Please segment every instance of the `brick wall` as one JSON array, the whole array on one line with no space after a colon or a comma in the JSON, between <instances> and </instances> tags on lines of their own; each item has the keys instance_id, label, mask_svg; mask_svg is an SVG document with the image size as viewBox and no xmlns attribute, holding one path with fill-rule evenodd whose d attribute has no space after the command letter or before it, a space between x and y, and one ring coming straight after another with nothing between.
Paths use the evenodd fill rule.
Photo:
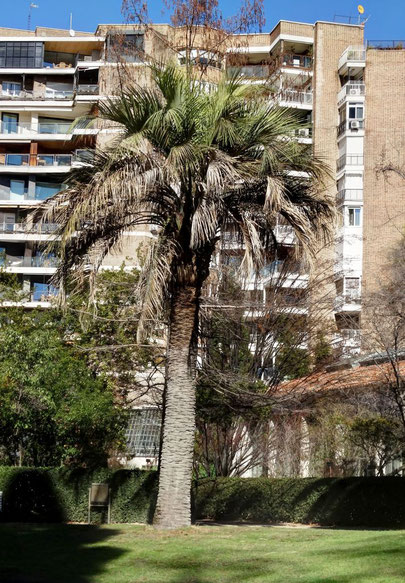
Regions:
<instances>
[{"instance_id":1,"label":"brick wall","mask_svg":"<svg viewBox=\"0 0 405 583\"><path fill-rule=\"evenodd\" d=\"M391 163L405 170L405 101L404 97L405 77L405 50L377 50L369 49L366 55L366 78L365 139L364 214L363 228L364 238L363 261L363 289L366 294L376 289L380 281L384 278L385 270L389 264L389 252L405 231L405 180L392 173L386 176L377 174L376 169L382 164Z\"/></svg>"}]
</instances>

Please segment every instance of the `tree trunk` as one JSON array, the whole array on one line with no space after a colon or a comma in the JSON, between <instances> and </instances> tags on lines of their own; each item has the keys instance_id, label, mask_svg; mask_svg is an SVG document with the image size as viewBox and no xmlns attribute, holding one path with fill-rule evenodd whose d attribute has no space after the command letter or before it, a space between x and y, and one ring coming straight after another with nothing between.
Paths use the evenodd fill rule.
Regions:
<instances>
[{"instance_id":1,"label":"tree trunk","mask_svg":"<svg viewBox=\"0 0 405 583\"><path fill-rule=\"evenodd\" d=\"M187 287L178 291L173 299L170 320L170 326L167 355L166 376L166 396L163 435L157 504L154 519L154 525L163 529L185 527L191 525L191 488L195 430L195 383L190 365L190 346L192 341L198 306L197 290L193 287Z\"/></svg>"}]
</instances>

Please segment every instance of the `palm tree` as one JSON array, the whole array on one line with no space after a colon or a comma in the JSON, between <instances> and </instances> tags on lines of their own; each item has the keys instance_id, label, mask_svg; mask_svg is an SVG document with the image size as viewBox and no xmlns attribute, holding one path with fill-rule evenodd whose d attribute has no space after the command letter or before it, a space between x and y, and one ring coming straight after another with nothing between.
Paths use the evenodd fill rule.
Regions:
<instances>
[{"instance_id":1,"label":"palm tree","mask_svg":"<svg viewBox=\"0 0 405 583\"><path fill-rule=\"evenodd\" d=\"M97 151L93 164L73 172L68 180L68 188L43 204L44 220L59 224L61 238L59 251L62 262L56 277L63 283L68 275L84 269L90 253L96 270L110 249L122 240L124 233L140 225L154 225L158 234L149 249L138 290L142 295L142 315L138 327L139 334L149 334L151 320L167 308L169 327L167 346L165 412L157 504L154 523L163 529L190 525L190 496L195 428L195 386L193 365L201 288L209 273L212 256L223 233L231 231L240 238L244 251L241 269L250 274L263 267L267 255L276 245L274 227L277 217L282 217L294 230L301 245L310 252L315 251L317 236L330 236L334 216L333 203L323 190L324 165L313 157L311 150L289 138L298 126L296 118L260 95L248 95L251 89L234 78L222 81L217 88L208 90L203 84L186 78L178 67L153 68L155 86L151 89L135 87L126 90L117 98L100 105L100 117L118 124L123 130L114 144L104 151Z\"/></svg>"}]
</instances>

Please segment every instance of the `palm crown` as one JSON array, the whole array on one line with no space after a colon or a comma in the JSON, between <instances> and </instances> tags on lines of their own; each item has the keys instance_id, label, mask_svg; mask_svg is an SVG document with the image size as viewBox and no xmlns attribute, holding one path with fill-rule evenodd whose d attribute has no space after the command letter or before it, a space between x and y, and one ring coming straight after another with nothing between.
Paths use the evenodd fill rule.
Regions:
<instances>
[{"instance_id":1,"label":"palm crown","mask_svg":"<svg viewBox=\"0 0 405 583\"><path fill-rule=\"evenodd\" d=\"M231 230L240 237L245 251L242 266L248 272L261 267L269 249L276 245L274 229L278 215L293 228L299 242L309 251L313 251L319 234L328 235L333 224L333 205L322 189L326 166L312 156L311 149L290 139L298 125L296 117L257 94L252 96L252 89L235 79L224 80L214 91L199 82L190 82L177 67L170 66L163 69L154 69L155 89L131 87L118 98L100 105L100 116L119 125L124 130L109 149L97 152L93 164L72 173L68 181L69 188L45 203L45 219L59 224L62 237L60 251L62 262L59 274L60 279L73 267L84 263L89 253L97 266L127 230L142 224L155 225L159 230L159 237L151 247L143 276L144 316L154 315L172 286L193 285L199 287L206 277L214 248L222 233Z\"/></svg>"}]
</instances>

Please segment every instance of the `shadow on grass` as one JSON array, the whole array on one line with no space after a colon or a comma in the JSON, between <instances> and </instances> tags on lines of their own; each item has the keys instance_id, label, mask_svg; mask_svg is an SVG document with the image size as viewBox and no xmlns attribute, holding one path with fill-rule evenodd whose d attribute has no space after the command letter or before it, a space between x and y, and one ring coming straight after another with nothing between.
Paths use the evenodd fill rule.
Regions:
<instances>
[{"instance_id":1,"label":"shadow on grass","mask_svg":"<svg viewBox=\"0 0 405 583\"><path fill-rule=\"evenodd\" d=\"M104 529L95 526L81 525L25 524L0 524L0 583L86 583L97 580L97 575L103 572L106 565L126 553L125 549L109 546L111 538L120 534L120 530L112 528Z\"/></svg>"}]
</instances>

